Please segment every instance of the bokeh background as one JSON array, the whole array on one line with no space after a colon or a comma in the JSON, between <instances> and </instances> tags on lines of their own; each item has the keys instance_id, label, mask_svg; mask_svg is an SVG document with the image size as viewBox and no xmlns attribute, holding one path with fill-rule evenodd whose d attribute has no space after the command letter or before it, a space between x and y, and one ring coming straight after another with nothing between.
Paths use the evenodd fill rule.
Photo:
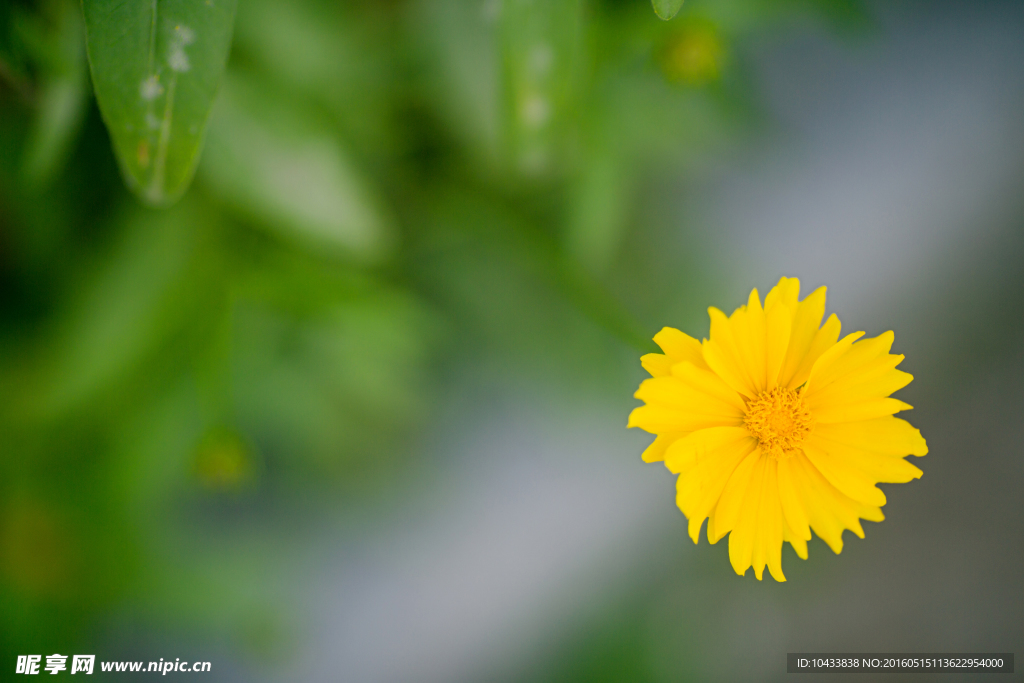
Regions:
<instances>
[{"instance_id":1,"label":"bokeh background","mask_svg":"<svg viewBox=\"0 0 1024 683\"><path fill-rule=\"evenodd\" d=\"M148 210L125 189L90 89L77 2L12 0L0 6L0 661L9 672L18 653L95 653L99 660L207 659L215 681L782 681L788 651L1024 652L1024 460L1020 438L1024 401L1024 4L1014 1L688 0L677 18L662 23L645 0L240 0L229 65L195 182L174 208ZM916 380L901 393L930 446L921 481L887 487L886 517L836 555L815 539L806 563L784 549L785 584L734 575L725 544L690 543L668 470L638 458L651 436L624 429L651 336L665 324L704 337L709 304L732 311L755 285L763 294L782 275L801 277L804 294L823 284L846 330L896 331L895 348Z\"/></svg>"}]
</instances>

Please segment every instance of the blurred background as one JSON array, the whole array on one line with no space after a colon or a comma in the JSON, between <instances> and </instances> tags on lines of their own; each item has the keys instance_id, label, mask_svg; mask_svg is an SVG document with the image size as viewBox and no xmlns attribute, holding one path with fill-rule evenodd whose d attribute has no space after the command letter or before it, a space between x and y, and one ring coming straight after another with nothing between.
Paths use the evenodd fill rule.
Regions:
<instances>
[{"instance_id":1,"label":"blurred background","mask_svg":"<svg viewBox=\"0 0 1024 683\"><path fill-rule=\"evenodd\" d=\"M1024 652L1024 460L1019 438L1024 400L1024 5L1018 1L688 0L673 21L660 21L646 0L240 0L229 62L194 185L170 210L146 209L125 189L89 85L80 6L73 0L13 0L0 6L0 659L6 669L19 653L95 653L98 660L207 660L215 681L777 681L785 678L786 652ZM666 324L705 337L709 304L731 312L756 285L763 294L783 275L800 277L805 294L824 284L845 330L896 331L895 349L916 379L901 395L931 448L921 481L887 487L886 517L836 555L815 538L807 562L784 549L785 584L734 575L725 544L690 543L668 470L639 461L650 435L624 429L651 336Z\"/></svg>"}]
</instances>

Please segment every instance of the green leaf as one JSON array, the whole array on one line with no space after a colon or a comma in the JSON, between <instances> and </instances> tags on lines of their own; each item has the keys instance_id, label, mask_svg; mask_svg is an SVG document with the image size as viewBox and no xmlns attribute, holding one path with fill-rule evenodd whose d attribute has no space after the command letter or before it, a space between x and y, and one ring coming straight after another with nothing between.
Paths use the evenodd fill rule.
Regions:
<instances>
[{"instance_id":1,"label":"green leaf","mask_svg":"<svg viewBox=\"0 0 1024 683\"><path fill-rule=\"evenodd\" d=\"M500 20L501 48L508 141L513 162L524 175L538 177L546 174L557 165L558 149L578 95L581 76L579 68L584 56L585 43L582 39L583 9L579 0L550 0L538 3L531 0L511 0L502 5Z\"/></svg>"},{"instance_id":2,"label":"green leaf","mask_svg":"<svg viewBox=\"0 0 1024 683\"><path fill-rule=\"evenodd\" d=\"M684 0L652 0L653 7L658 17L664 20L670 20L676 15L683 5Z\"/></svg>"},{"instance_id":3,"label":"green leaf","mask_svg":"<svg viewBox=\"0 0 1024 683\"><path fill-rule=\"evenodd\" d=\"M87 404L96 405L98 396L132 377L139 367L182 322L196 320L194 301L210 301L208 290L201 297L193 291L205 281L198 277L193 263L196 253L196 235L209 225L191 202L183 202L169 212L154 212L134 206L123 219L126 227L120 243L115 246L97 273L78 282L74 288L80 294L55 329L58 335L50 352L44 356L48 364L37 409L41 415L59 415L70 409ZM26 401L31 414L33 400Z\"/></svg>"},{"instance_id":4,"label":"green leaf","mask_svg":"<svg viewBox=\"0 0 1024 683\"><path fill-rule=\"evenodd\" d=\"M219 198L242 215L285 238L315 250L351 256L366 262L379 261L391 252L395 235L388 212L357 165L353 163L331 126L299 99L285 97L255 78L232 74L225 81L224 91L211 120L207 150L200 173L202 180Z\"/></svg>"},{"instance_id":5,"label":"green leaf","mask_svg":"<svg viewBox=\"0 0 1024 683\"><path fill-rule=\"evenodd\" d=\"M593 151L588 156L572 187L569 204L565 246L569 254L592 273L597 274L605 272L611 264L621 241L628 220L629 202L631 191L629 173L622 162L613 155L604 151Z\"/></svg>"},{"instance_id":6,"label":"green leaf","mask_svg":"<svg viewBox=\"0 0 1024 683\"><path fill-rule=\"evenodd\" d=\"M163 207L176 201L188 186L197 163L208 116L222 76L231 38L237 0L113 0L83 0L88 50L95 92L127 185L146 203Z\"/></svg>"},{"instance_id":7,"label":"green leaf","mask_svg":"<svg viewBox=\"0 0 1024 683\"><path fill-rule=\"evenodd\" d=\"M237 61L287 87L292 92L327 109L353 149L374 158L383 158L397 153L394 115L391 100L401 71L389 46L391 22L368 26L364 19L376 3L354 3L265 0L248 0L239 6L231 54L240 57ZM476 17L480 12L477 6L463 8Z\"/></svg>"},{"instance_id":8,"label":"green leaf","mask_svg":"<svg viewBox=\"0 0 1024 683\"><path fill-rule=\"evenodd\" d=\"M414 21L421 29L425 52L429 56L426 82L436 84L426 90L432 100L433 106L442 117L449 131L477 161L493 168L497 168L500 155L503 104L500 83L498 22L501 4L488 2L480 6L446 0L429 0L412 4Z\"/></svg>"},{"instance_id":9,"label":"green leaf","mask_svg":"<svg viewBox=\"0 0 1024 683\"><path fill-rule=\"evenodd\" d=\"M88 97L88 85L81 13L75 0L59 0L46 6L50 11L49 22L35 21L29 24L27 16L22 28L25 39L34 44L40 83L36 100L37 113L23 153L22 173L29 187L39 190L47 185L63 167L83 121Z\"/></svg>"}]
</instances>

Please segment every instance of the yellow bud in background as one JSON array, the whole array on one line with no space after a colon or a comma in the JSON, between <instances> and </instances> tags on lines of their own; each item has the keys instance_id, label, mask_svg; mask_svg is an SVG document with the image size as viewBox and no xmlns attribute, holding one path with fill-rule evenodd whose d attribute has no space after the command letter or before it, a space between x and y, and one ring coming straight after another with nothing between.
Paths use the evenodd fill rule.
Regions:
<instances>
[{"instance_id":1,"label":"yellow bud in background","mask_svg":"<svg viewBox=\"0 0 1024 683\"><path fill-rule=\"evenodd\" d=\"M202 485L210 490L229 491L238 490L252 483L255 478L255 470L252 449L236 432L224 429L216 429L210 431L200 443L195 452L194 471L197 478Z\"/></svg>"},{"instance_id":2,"label":"yellow bud in background","mask_svg":"<svg viewBox=\"0 0 1024 683\"><path fill-rule=\"evenodd\" d=\"M668 80L693 85L703 85L719 79L726 60L724 44L714 24L706 21L691 21L672 34L662 50L659 61L663 72Z\"/></svg>"}]
</instances>

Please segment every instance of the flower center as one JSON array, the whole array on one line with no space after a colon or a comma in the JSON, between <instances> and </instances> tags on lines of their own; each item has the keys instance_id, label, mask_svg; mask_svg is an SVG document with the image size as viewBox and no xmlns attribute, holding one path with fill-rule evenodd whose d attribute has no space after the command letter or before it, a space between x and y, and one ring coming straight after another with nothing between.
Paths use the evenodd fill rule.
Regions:
<instances>
[{"instance_id":1,"label":"flower center","mask_svg":"<svg viewBox=\"0 0 1024 683\"><path fill-rule=\"evenodd\" d=\"M755 398L748 401L745 422L748 430L760 443L763 452L778 456L796 449L810 430L812 419L799 393L783 387L777 387L771 390L763 392Z\"/></svg>"}]
</instances>

